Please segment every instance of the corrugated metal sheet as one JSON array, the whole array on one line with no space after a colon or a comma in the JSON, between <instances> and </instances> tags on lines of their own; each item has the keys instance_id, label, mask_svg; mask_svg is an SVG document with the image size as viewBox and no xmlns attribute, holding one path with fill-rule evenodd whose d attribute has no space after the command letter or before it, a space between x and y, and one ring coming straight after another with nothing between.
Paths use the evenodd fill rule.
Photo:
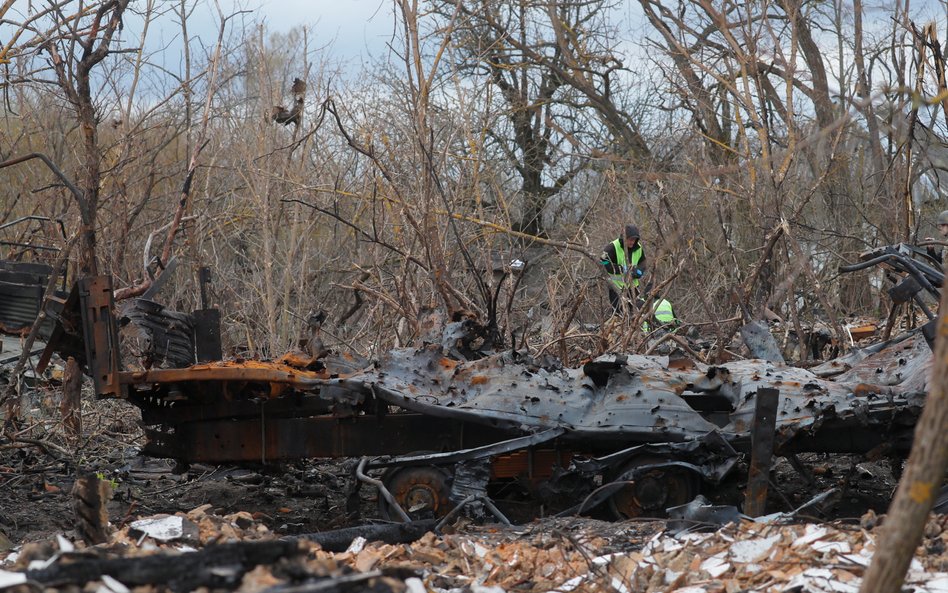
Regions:
<instances>
[{"instance_id":1,"label":"corrugated metal sheet","mask_svg":"<svg viewBox=\"0 0 948 593\"><path fill-rule=\"evenodd\" d=\"M0 280L0 327L9 331L15 331L32 326L38 314L43 295L44 287L37 285L28 285L11 283Z\"/></svg>"},{"instance_id":2,"label":"corrugated metal sheet","mask_svg":"<svg viewBox=\"0 0 948 593\"><path fill-rule=\"evenodd\" d=\"M23 262L0 261L0 331L18 332L26 330L32 326L39 312L43 297L52 269L49 265ZM44 339L48 337L52 329L52 321L48 320L41 328L40 336ZM57 296L65 296L60 292L56 292Z\"/></svg>"},{"instance_id":3,"label":"corrugated metal sheet","mask_svg":"<svg viewBox=\"0 0 948 593\"><path fill-rule=\"evenodd\" d=\"M141 349L140 356L149 360L149 365L154 364L160 367L180 368L195 364L194 326L190 316L170 309L158 303L144 299L134 299L124 304L121 317L118 322L124 336L137 338Z\"/></svg>"}]
</instances>

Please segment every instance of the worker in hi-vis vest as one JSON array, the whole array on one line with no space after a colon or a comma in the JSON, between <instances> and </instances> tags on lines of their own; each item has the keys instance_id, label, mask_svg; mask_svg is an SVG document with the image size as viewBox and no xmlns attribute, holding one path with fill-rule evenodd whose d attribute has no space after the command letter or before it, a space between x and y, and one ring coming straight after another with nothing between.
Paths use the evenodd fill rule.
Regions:
<instances>
[{"instance_id":1,"label":"worker in hi-vis vest","mask_svg":"<svg viewBox=\"0 0 948 593\"><path fill-rule=\"evenodd\" d=\"M657 321L659 326L672 331L680 325L679 321L675 316L671 303L666 299L662 298L658 298L653 302L652 311L652 317ZM650 329L648 320L644 320L642 328L644 333L648 333Z\"/></svg>"},{"instance_id":2,"label":"worker in hi-vis vest","mask_svg":"<svg viewBox=\"0 0 948 593\"><path fill-rule=\"evenodd\" d=\"M601 255L600 262L605 268L610 277L609 296L614 313L620 313L622 306L622 296L630 286L634 288L639 287L639 279L645 274L645 253L640 241L640 234L637 226L629 224L625 227L623 235L607 245Z\"/></svg>"}]
</instances>

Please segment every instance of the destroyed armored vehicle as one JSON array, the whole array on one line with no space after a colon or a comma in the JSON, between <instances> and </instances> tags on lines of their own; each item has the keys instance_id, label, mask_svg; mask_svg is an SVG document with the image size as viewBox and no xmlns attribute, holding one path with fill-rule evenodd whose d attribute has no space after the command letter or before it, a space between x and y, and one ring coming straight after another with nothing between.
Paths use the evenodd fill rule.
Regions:
<instances>
[{"instance_id":1,"label":"destroyed armored vehicle","mask_svg":"<svg viewBox=\"0 0 948 593\"><path fill-rule=\"evenodd\" d=\"M394 350L376 362L344 354L316 358L291 354L277 361L221 361L218 313L208 308L186 316L144 299L133 301L116 320L109 277L80 279L65 305L40 364L46 364L52 350L77 358L93 378L98 396L123 398L140 408L147 438L145 453L190 462L237 462L267 464L302 458L362 458L355 472L360 481L379 488L383 515L400 521L428 515L440 517L468 504L479 504L500 515L490 498L499 490L514 490L545 502L569 500L575 512L605 505L620 516L659 515L721 482L754 447L754 433L770 429L770 439L756 440L769 456L811 452L905 455L923 404L931 352L921 328L809 370L757 359L742 360L714 366L669 356L605 355L574 369L516 352L493 353L474 360L460 359L453 345L464 338L462 324L448 326L443 342ZM132 324L147 335L151 354L171 367L125 372L118 363L118 326ZM926 270L921 271L920 287L934 286ZM371 469L385 469L380 480L368 475ZM903 265L897 254L884 259Z\"/></svg>"}]
</instances>

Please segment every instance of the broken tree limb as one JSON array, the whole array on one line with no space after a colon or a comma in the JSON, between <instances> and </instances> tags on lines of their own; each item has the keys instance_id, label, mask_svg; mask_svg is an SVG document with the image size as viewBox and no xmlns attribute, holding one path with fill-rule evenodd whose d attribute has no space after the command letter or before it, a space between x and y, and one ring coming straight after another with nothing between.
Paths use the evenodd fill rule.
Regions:
<instances>
[{"instance_id":1,"label":"broken tree limb","mask_svg":"<svg viewBox=\"0 0 948 593\"><path fill-rule=\"evenodd\" d=\"M75 358L70 356L66 362L63 376L62 395L60 403L60 413L67 436L77 442L81 435L82 426L81 407L81 391L83 374L79 365Z\"/></svg>"},{"instance_id":2,"label":"broken tree limb","mask_svg":"<svg viewBox=\"0 0 948 593\"><path fill-rule=\"evenodd\" d=\"M185 217L192 184L198 165L198 158L209 142L206 138L211 104L220 70L219 66L227 21L238 14L239 12L224 18L222 15L218 33L218 37L209 67L210 77L201 125L201 129L193 152L191 156L179 196L179 201L171 222L167 225L168 231L164 241L159 261L164 263L169 261L175 238L183 222L191 217ZM146 273L142 282L138 285L116 290L113 297L116 301L141 295L148 289L153 281L147 274L148 257L153 234L149 236L145 252L145 263Z\"/></svg>"},{"instance_id":3,"label":"broken tree limb","mask_svg":"<svg viewBox=\"0 0 948 593\"><path fill-rule=\"evenodd\" d=\"M71 458L71 454L61 447L47 440L24 437L20 435L29 433L32 427L28 427L16 433L9 431L4 431L3 436L9 440L12 447L23 445L35 446L51 457L59 461L67 460Z\"/></svg>"},{"instance_id":4,"label":"broken tree limb","mask_svg":"<svg viewBox=\"0 0 948 593\"><path fill-rule=\"evenodd\" d=\"M741 285L737 290L738 305L743 309L748 308L752 290L760 277L766 264L771 258L779 238L783 235L786 227L782 224L778 224L767 234L764 248L751 274ZM736 321L719 334L723 337L709 358L717 362L722 362L726 346L742 325L741 321ZM751 318L745 321L753 321Z\"/></svg>"},{"instance_id":5,"label":"broken tree limb","mask_svg":"<svg viewBox=\"0 0 948 593\"><path fill-rule=\"evenodd\" d=\"M163 274L168 262L159 259L158 276L153 276L150 271L149 268L153 260L151 256L151 246L156 235L169 229L174 223L170 222L165 225L157 229L150 232L145 244L143 251L143 278L141 282L133 286L125 287L114 291L113 299L116 301L137 297L144 295ZM178 222L181 223L195 220L199 217L191 215L183 218Z\"/></svg>"},{"instance_id":6,"label":"broken tree limb","mask_svg":"<svg viewBox=\"0 0 948 593\"><path fill-rule=\"evenodd\" d=\"M66 563L60 562L43 569L25 571L28 580L46 586L52 587L70 584L80 585L101 579L102 575L108 575L128 586L152 585L166 585L173 591L190 591L203 586L214 588L223 587L232 588L239 584L243 574L259 565L271 564L283 558L298 556L303 553L295 541L241 542L209 546L201 550L179 554L157 554L134 558L78 558Z\"/></svg>"},{"instance_id":7,"label":"broken tree limb","mask_svg":"<svg viewBox=\"0 0 948 593\"><path fill-rule=\"evenodd\" d=\"M369 541L379 541L389 544L410 543L417 540L427 533L434 530L437 524L435 519L398 523L365 525L317 533L292 536L282 538L286 541L306 540L319 544L323 550L331 552L344 552L356 538L361 537Z\"/></svg>"},{"instance_id":8,"label":"broken tree limb","mask_svg":"<svg viewBox=\"0 0 948 593\"><path fill-rule=\"evenodd\" d=\"M860 588L860 593L886 593L899 590L916 548L920 542L925 524L948 465L948 441L945 430L948 425L948 314L948 289L941 296L940 311L931 380L923 411L915 430L912 449L902 477L883 526L875 554Z\"/></svg>"},{"instance_id":9,"label":"broken tree limb","mask_svg":"<svg viewBox=\"0 0 948 593\"><path fill-rule=\"evenodd\" d=\"M646 355L650 355L662 344L668 341L673 341L693 358L693 360L705 362L704 361L703 357L693 349L689 343L683 338L673 333L667 333L660 337L655 343L651 345L645 353Z\"/></svg>"},{"instance_id":10,"label":"broken tree limb","mask_svg":"<svg viewBox=\"0 0 948 593\"><path fill-rule=\"evenodd\" d=\"M849 349L845 347L846 342L844 338L846 334L843 330L835 311L828 299L816 274L808 263L802 267L804 272L811 282L811 288L824 308L834 332L842 353ZM787 240L790 252L797 258L802 259L809 263L810 259L794 236L789 233L789 223L783 220L784 229L783 233Z\"/></svg>"}]
</instances>

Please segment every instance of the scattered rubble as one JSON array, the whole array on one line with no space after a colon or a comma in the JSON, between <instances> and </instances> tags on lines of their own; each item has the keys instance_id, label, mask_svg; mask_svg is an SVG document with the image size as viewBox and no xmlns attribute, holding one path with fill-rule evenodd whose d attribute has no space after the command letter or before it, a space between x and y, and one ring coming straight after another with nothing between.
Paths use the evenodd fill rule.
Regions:
<instances>
[{"instance_id":1,"label":"scattered rubble","mask_svg":"<svg viewBox=\"0 0 948 593\"><path fill-rule=\"evenodd\" d=\"M29 544L17 552L0 554L0 588L30 582L59 590L71 585L121 593L132 587L150 586L184 592L201 585L243 592L305 590L333 591L362 590L406 592L551 592L590 591L704 593L747 591L856 593L875 546L873 529L841 523L732 522L709 533L686 529L672 536L661 522L604 522L587 519L547 519L520 526L456 524L440 536L430 531L407 543L387 543L355 537L343 551L330 552L306 538L281 539L247 513L218 516L206 504L185 514L143 518L117 531L107 543L89 548L60 536L56 544ZM948 592L948 517L936 516L929 522L905 583L917 593ZM166 523L171 516L191 527L192 536L168 538L166 531L151 535L140 526Z\"/></svg>"}]
</instances>

